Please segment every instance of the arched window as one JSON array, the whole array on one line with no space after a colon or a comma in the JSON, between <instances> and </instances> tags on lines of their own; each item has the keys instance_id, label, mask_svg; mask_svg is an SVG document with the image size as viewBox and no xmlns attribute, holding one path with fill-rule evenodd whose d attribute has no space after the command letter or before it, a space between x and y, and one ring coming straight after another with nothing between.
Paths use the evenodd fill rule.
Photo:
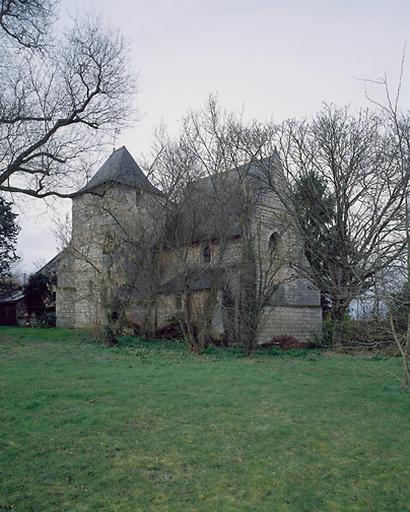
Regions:
<instances>
[{"instance_id":1,"label":"arched window","mask_svg":"<svg viewBox=\"0 0 410 512\"><path fill-rule=\"evenodd\" d=\"M202 259L204 263L208 263L211 262L212 253L211 250L211 246L207 245L203 248L203 250Z\"/></svg>"},{"instance_id":2,"label":"arched window","mask_svg":"<svg viewBox=\"0 0 410 512\"><path fill-rule=\"evenodd\" d=\"M269 252L271 260L273 260L277 255L280 241L280 237L279 233L275 232L270 236L269 241Z\"/></svg>"}]
</instances>

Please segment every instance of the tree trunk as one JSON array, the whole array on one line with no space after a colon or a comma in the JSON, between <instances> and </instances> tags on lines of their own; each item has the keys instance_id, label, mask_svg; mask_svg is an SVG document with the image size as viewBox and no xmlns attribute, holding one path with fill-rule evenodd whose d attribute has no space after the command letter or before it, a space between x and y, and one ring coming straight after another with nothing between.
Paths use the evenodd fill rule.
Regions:
<instances>
[{"instance_id":1,"label":"tree trunk","mask_svg":"<svg viewBox=\"0 0 410 512\"><path fill-rule=\"evenodd\" d=\"M249 356L253 353L257 343L257 336L259 312L260 303L257 299L257 273L255 257L254 239L250 237L244 240L242 248L241 269L240 281L241 281L240 317L241 321L240 326L242 346L244 346L246 355Z\"/></svg>"},{"instance_id":2,"label":"tree trunk","mask_svg":"<svg viewBox=\"0 0 410 512\"><path fill-rule=\"evenodd\" d=\"M407 339L405 344L402 344L397 332L393 315L391 309L389 309L389 320L393 337L402 359L402 378L401 385L402 389L407 389L409 386L410 373L409 366L409 353L407 349ZM408 314L407 326L410 326L410 311ZM407 329L407 337L408 335L408 327Z\"/></svg>"},{"instance_id":3,"label":"tree trunk","mask_svg":"<svg viewBox=\"0 0 410 512\"><path fill-rule=\"evenodd\" d=\"M233 296L232 292L229 286L225 285L222 292L222 302L223 324L223 336L222 343L224 347L228 348L231 342L235 341L236 337L235 320L235 300Z\"/></svg>"},{"instance_id":4,"label":"tree trunk","mask_svg":"<svg viewBox=\"0 0 410 512\"><path fill-rule=\"evenodd\" d=\"M406 390L409 386L409 364L410 342L410 308L407 314L407 319L406 340L404 349L401 352L403 368L402 376L402 380L401 387ZM410 246L409 235L407 238L407 273L408 271L407 280L407 285L410 293ZM406 223L406 224L408 228L408 224Z\"/></svg>"},{"instance_id":5,"label":"tree trunk","mask_svg":"<svg viewBox=\"0 0 410 512\"><path fill-rule=\"evenodd\" d=\"M409 360L408 353L406 350L403 356L402 354L402 368L403 368L402 372L402 376L401 385L402 389L408 389L409 385L409 377L410 379L409 370Z\"/></svg>"},{"instance_id":6,"label":"tree trunk","mask_svg":"<svg viewBox=\"0 0 410 512\"><path fill-rule=\"evenodd\" d=\"M347 308L340 300L336 299L337 300L332 301L332 309L331 313L332 323L332 346L336 348L341 347L343 343L344 329L344 318Z\"/></svg>"},{"instance_id":7,"label":"tree trunk","mask_svg":"<svg viewBox=\"0 0 410 512\"><path fill-rule=\"evenodd\" d=\"M402 354L403 365L402 384L402 388L409 388L409 364L410 342L410 310L408 310L407 322L406 341L404 350ZM410 222L409 201L408 192L406 189L405 204L405 227L406 231L407 269L407 286L410 294Z\"/></svg>"},{"instance_id":8,"label":"tree trunk","mask_svg":"<svg viewBox=\"0 0 410 512\"><path fill-rule=\"evenodd\" d=\"M186 341L189 348L191 352L198 352L198 347L196 341L196 330L192 320L192 296L191 291L188 284L185 288L184 307L184 313L185 333Z\"/></svg>"},{"instance_id":9,"label":"tree trunk","mask_svg":"<svg viewBox=\"0 0 410 512\"><path fill-rule=\"evenodd\" d=\"M218 300L218 291L217 287L213 287L208 293L201 311L199 316L200 316L197 323L198 327L198 337L199 351L201 352L207 348L209 344L211 337L212 321L214 316L215 310Z\"/></svg>"}]
</instances>

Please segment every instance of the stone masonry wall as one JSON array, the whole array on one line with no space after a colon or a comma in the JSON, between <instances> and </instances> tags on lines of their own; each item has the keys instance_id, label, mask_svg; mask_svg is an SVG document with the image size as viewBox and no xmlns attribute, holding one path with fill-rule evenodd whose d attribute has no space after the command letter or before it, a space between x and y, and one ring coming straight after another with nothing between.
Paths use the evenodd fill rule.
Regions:
<instances>
[{"instance_id":1,"label":"stone masonry wall","mask_svg":"<svg viewBox=\"0 0 410 512\"><path fill-rule=\"evenodd\" d=\"M266 308L258 338L259 342L263 342L270 341L272 338L285 335L293 336L300 341L305 342L310 340L313 341L322 333L322 311L320 307L294 307L270 306Z\"/></svg>"},{"instance_id":2,"label":"stone masonry wall","mask_svg":"<svg viewBox=\"0 0 410 512\"><path fill-rule=\"evenodd\" d=\"M145 242L154 240L162 228L163 219L157 196L120 184L97 190L103 197L87 194L78 195L73 201L73 229L71 250L67 250L60 264L57 291L57 325L63 327L87 327L104 322L105 308L104 290L107 285L115 289L132 282L138 287L139 280L143 281L143 268L126 269L124 255L125 250L133 251L134 244L124 245L124 238ZM297 261L300 265L305 264L302 244L298 239L277 196L271 192L265 192L261 196L253 216L252 229L262 255L262 265L268 265L270 260L269 239L273 233L281 234L277 257L284 260L275 274L275 280L280 286L265 309L259 335L260 342L282 335L291 335L302 341L321 334L322 322L319 291L305 279L301 279L292 268L291 263ZM223 255L219 255L220 247L216 242L195 243L190 246L165 250L162 256L162 283L191 265L201 265L204 246L211 245L212 260L207 266L211 268L215 265L230 268L230 272L236 275L241 261L242 241L238 238L232 238L227 242ZM176 300L174 296L160 296L158 316L159 323L176 312ZM221 313L219 305L213 327L221 329Z\"/></svg>"},{"instance_id":3,"label":"stone masonry wall","mask_svg":"<svg viewBox=\"0 0 410 512\"><path fill-rule=\"evenodd\" d=\"M58 274L57 299L57 325L68 327L88 327L101 324L105 319L107 300L107 289L115 290L127 284L127 279L136 279L130 273L124 258L125 248L130 250L138 244L142 245L154 239L157 226L159 208L155 205L156 196L137 189L121 185L111 185L107 187L102 186L95 190L96 194L83 194L73 198L73 212L71 250L67 251Z\"/></svg>"},{"instance_id":4,"label":"stone masonry wall","mask_svg":"<svg viewBox=\"0 0 410 512\"><path fill-rule=\"evenodd\" d=\"M253 221L253 229L263 256L261 260L262 274L265 278L272 275L272 283L276 283L280 287L272 296L269 306L265 307L258 337L260 342L267 341L277 336L290 335L301 341L306 341L322 334L322 313L320 305L320 292L311 282L301 276L297 269L307 268L308 264L305 256L303 243L298 237L292 223L290 216L276 194L271 191L266 191L261 195ZM278 243L276 249L276 254L272 256L269 244L270 237L274 234L278 234Z\"/></svg>"}]
</instances>

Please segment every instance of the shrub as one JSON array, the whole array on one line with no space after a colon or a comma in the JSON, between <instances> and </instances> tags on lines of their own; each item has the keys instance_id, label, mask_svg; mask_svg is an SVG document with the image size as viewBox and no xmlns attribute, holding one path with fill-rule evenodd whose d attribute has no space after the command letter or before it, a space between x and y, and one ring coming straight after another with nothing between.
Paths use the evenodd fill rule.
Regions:
<instances>
[{"instance_id":1,"label":"shrub","mask_svg":"<svg viewBox=\"0 0 410 512\"><path fill-rule=\"evenodd\" d=\"M25 299L24 299L28 314L31 315L33 312L37 318L37 322L42 325L41 319L51 313L55 313L55 290L56 280L55 276L51 276L44 274L38 274L38 273L30 276L27 284L24 289Z\"/></svg>"},{"instance_id":2,"label":"shrub","mask_svg":"<svg viewBox=\"0 0 410 512\"><path fill-rule=\"evenodd\" d=\"M44 327L50 328L56 326L56 315L54 311L48 311L43 314L39 317L38 322L39 326Z\"/></svg>"},{"instance_id":3,"label":"shrub","mask_svg":"<svg viewBox=\"0 0 410 512\"><path fill-rule=\"evenodd\" d=\"M271 341L272 346L278 346L281 348L286 350L291 349L301 349L306 348L307 345L304 343L291 336L287 335L282 335L284 336L274 337Z\"/></svg>"},{"instance_id":4,"label":"shrub","mask_svg":"<svg viewBox=\"0 0 410 512\"><path fill-rule=\"evenodd\" d=\"M351 320L349 327L346 331L344 337L343 344L353 348L368 349L385 349L391 346L395 347L390 328L389 322L384 319L369 319Z\"/></svg>"},{"instance_id":5,"label":"shrub","mask_svg":"<svg viewBox=\"0 0 410 512\"><path fill-rule=\"evenodd\" d=\"M105 345L109 346L113 346L117 345L118 341L114 335L113 331L112 330L109 326L104 326L101 333L101 340Z\"/></svg>"},{"instance_id":6,"label":"shrub","mask_svg":"<svg viewBox=\"0 0 410 512\"><path fill-rule=\"evenodd\" d=\"M162 340L166 339L170 340L179 339L183 339L184 335L183 330L181 326L181 323L174 319L170 319L168 324L156 330L155 337Z\"/></svg>"}]
</instances>

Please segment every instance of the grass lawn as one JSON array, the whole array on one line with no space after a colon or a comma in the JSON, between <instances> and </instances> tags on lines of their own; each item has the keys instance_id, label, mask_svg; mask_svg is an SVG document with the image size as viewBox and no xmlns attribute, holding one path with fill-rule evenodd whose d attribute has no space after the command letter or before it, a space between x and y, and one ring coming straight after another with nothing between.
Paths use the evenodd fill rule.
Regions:
<instances>
[{"instance_id":1,"label":"grass lawn","mask_svg":"<svg viewBox=\"0 0 410 512\"><path fill-rule=\"evenodd\" d=\"M123 339L119 347L109 348L96 344L84 333L61 330L0 328L0 509L14 504L16 512L137 511L275 512L280 511L410 511L410 395L399 390L400 361L311 353L284 354L260 353L249 360L239 353L213 349L209 354L199 357L185 354L182 346Z\"/></svg>"}]
</instances>

